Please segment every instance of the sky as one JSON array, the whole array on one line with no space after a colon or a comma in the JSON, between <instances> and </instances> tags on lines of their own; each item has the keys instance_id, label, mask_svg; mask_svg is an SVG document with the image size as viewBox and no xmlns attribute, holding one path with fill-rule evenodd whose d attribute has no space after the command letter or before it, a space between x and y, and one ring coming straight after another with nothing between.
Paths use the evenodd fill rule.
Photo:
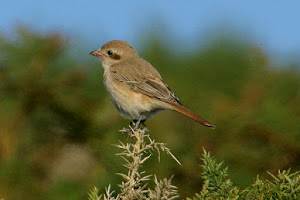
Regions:
<instances>
[{"instance_id":1,"label":"sky","mask_svg":"<svg viewBox=\"0 0 300 200\"><path fill-rule=\"evenodd\" d=\"M98 48L104 43L110 40L119 39L127 41L134 46L140 44L142 36L150 32L163 34L168 39L174 43L178 43L177 48L187 49L197 41L204 39L210 34L214 34L219 31L218 27L227 26L242 38L250 38L261 45L265 49L269 52L277 54L283 54L296 53L300 52L300 1L294 0L287 1L261 0L242 1L240 0L220 0L216 1L192 0L183 1L173 0L116 0L112 1L94 0L53 0L49 1L37 0L0 0L0 34L11 35L18 24L31 27L34 30L42 32L54 31L63 33L70 38L72 43L79 41L85 41L85 48L93 49Z\"/></svg>"}]
</instances>

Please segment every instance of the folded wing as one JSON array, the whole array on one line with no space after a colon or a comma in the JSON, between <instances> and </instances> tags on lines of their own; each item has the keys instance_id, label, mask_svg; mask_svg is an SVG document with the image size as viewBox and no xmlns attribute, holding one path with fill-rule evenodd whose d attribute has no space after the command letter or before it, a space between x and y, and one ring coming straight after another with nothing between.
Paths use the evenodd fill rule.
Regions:
<instances>
[{"instance_id":1,"label":"folded wing","mask_svg":"<svg viewBox=\"0 0 300 200\"><path fill-rule=\"evenodd\" d=\"M170 88L160 79L153 79L147 78L139 79L135 79L132 77L127 77L123 75L118 75L116 76L118 80L127 84L130 85L131 90L147 95L147 96L156 98L167 103L173 103L177 104L182 105L179 100L178 98Z\"/></svg>"}]
</instances>

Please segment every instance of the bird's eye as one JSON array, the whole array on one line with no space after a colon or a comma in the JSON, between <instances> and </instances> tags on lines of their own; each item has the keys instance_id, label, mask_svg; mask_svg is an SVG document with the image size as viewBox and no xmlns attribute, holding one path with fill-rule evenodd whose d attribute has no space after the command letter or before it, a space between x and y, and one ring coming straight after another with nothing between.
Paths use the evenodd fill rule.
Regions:
<instances>
[{"instance_id":1,"label":"bird's eye","mask_svg":"<svg viewBox=\"0 0 300 200\"><path fill-rule=\"evenodd\" d=\"M109 56L113 54L113 52L109 50L108 52L107 50L107 53Z\"/></svg>"}]
</instances>

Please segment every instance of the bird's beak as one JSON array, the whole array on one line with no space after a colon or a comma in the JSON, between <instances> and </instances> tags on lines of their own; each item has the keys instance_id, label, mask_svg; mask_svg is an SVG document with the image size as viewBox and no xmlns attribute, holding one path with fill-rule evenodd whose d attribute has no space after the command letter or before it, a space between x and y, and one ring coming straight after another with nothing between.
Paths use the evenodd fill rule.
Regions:
<instances>
[{"instance_id":1,"label":"bird's beak","mask_svg":"<svg viewBox=\"0 0 300 200\"><path fill-rule=\"evenodd\" d=\"M95 51L90 52L90 55L96 56L96 57L100 58L104 55L97 50L93 50Z\"/></svg>"}]
</instances>

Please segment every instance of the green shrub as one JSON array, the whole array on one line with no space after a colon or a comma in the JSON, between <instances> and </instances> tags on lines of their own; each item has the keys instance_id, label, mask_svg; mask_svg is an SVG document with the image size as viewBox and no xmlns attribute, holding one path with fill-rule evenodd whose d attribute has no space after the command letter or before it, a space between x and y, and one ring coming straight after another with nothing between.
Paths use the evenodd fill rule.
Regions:
<instances>
[{"instance_id":1,"label":"green shrub","mask_svg":"<svg viewBox=\"0 0 300 200\"><path fill-rule=\"evenodd\" d=\"M293 173L290 172L290 169L281 171L279 170L277 175L274 175L268 172L272 179L272 181L265 179L261 178L257 175L255 182L244 190L240 189L232 183L228 176L227 168L222 167L222 162L218 163L214 158L210 156L210 153L204 150L203 157L202 159L204 163L202 166L203 170L202 175L204 181L201 192L191 199L193 200L212 199L256 199L260 200L267 199L300 199L300 171Z\"/></svg>"}]
</instances>

